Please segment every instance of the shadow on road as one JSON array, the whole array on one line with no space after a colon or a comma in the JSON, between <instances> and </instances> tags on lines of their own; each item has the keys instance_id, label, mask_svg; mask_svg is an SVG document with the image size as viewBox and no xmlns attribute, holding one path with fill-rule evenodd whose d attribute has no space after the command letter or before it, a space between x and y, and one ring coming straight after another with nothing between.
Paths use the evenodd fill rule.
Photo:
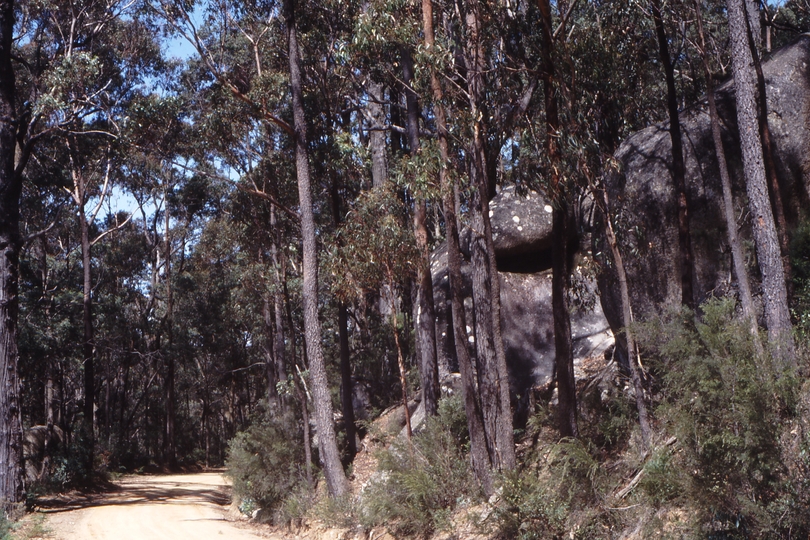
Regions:
<instances>
[{"instance_id":1,"label":"shadow on road","mask_svg":"<svg viewBox=\"0 0 810 540\"><path fill-rule=\"evenodd\" d=\"M178 474L165 477L155 476L127 478L113 485L110 489L100 493L71 493L39 498L34 504L41 513L51 514L80 509L107 506L119 506L153 504L210 504L218 506L228 505L231 500L228 486L195 482L173 481L168 478L178 478Z\"/></svg>"}]
</instances>

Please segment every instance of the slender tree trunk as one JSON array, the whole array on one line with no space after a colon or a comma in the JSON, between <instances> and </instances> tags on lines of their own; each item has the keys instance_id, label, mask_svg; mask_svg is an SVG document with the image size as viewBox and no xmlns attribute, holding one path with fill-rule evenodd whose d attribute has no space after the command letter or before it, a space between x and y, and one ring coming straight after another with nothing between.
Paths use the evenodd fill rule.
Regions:
<instances>
[{"instance_id":1,"label":"slender tree trunk","mask_svg":"<svg viewBox=\"0 0 810 540\"><path fill-rule=\"evenodd\" d=\"M715 151L717 157L723 195L723 210L727 228L727 234L732 253L732 260L737 280L743 313L750 326L752 334L758 342L758 326L751 288L741 242L739 236L733 204L730 175L723 145L719 114L716 105L714 89L714 84L705 49L705 37L703 27L700 1L696 0L695 4L696 16L701 47L700 51L707 83L707 92L710 120Z\"/></svg>"},{"instance_id":2,"label":"slender tree trunk","mask_svg":"<svg viewBox=\"0 0 810 540\"><path fill-rule=\"evenodd\" d=\"M440 395L436 331L436 319L432 278L430 268L430 251L428 241L427 212L425 198L416 196L413 223L415 237L420 256L417 262L417 289L415 319L423 400L426 416L437 415ZM420 151L419 128L419 114L418 97L411 87L414 70L412 53L409 49L403 48L403 78L405 86L408 123L407 130L411 155L415 155Z\"/></svg>"},{"instance_id":3,"label":"slender tree trunk","mask_svg":"<svg viewBox=\"0 0 810 540\"><path fill-rule=\"evenodd\" d=\"M628 358L634 390L643 447L649 451L652 433L645 396L645 390L640 367L638 361L638 353L635 341L634 331L632 327L633 319L626 271L610 216L610 206L607 191L602 189L602 210L605 221L605 232L618 276L622 303L622 321L626 341Z\"/></svg>"},{"instance_id":4,"label":"slender tree trunk","mask_svg":"<svg viewBox=\"0 0 810 540\"><path fill-rule=\"evenodd\" d=\"M338 306L338 332L341 380L340 397L347 443L348 459L352 461L357 453L355 416L353 406L353 386L348 324L348 307L341 301ZM335 169L330 169L331 183L330 193L331 197L332 215L335 228L339 227L342 220L339 177ZM330 137L332 137L332 121L331 114L327 113Z\"/></svg>"},{"instance_id":5,"label":"slender tree trunk","mask_svg":"<svg viewBox=\"0 0 810 540\"><path fill-rule=\"evenodd\" d=\"M21 241L19 227L19 206L21 190L21 182L14 172L15 140L15 79L11 61L14 18L14 0L0 0L0 507L7 512L23 499L22 433L17 367L18 359L17 339L19 254Z\"/></svg>"},{"instance_id":6,"label":"slender tree trunk","mask_svg":"<svg viewBox=\"0 0 810 540\"><path fill-rule=\"evenodd\" d=\"M443 93L439 79L435 69L431 69L431 86L434 102L433 106L437 129L441 163L439 174L443 200L448 248L448 270L450 286L452 325L456 351L462 383L462 395L464 400L471 445L471 459L473 469L486 494L493 493L493 483L483 424L483 418L477 399L477 390L470 357L466 341L465 317L462 290L461 259L455 201L455 192L447 168L451 163L448 144L448 134L443 103ZM422 0L423 22L426 49L432 53L435 42L433 23L432 0Z\"/></svg>"},{"instance_id":7,"label":"slender tree trunk","mask_svg":"<svg viewBox=\"0 0 810 540\"><path fill-rule=\"evenodd\" d=\"M88 477L92 476L94 455L95 421L94 417L95 399L94 341L92 311L91 248L89 234L89 226L85 212L84 204L80 204L78 214L81 232L81 249L83 272L83 349L84 384L83 422L84 430L86 459L85 466ZM81 191L81 200L84 201L86 197L83 185Z\"/></svg>"},{"instance_id":8,"label":"slender tree trunk","mask_svg":"<svg viewBox=\"0 0 810 540\"><path fill-rule=\"evenodd\" d=\"M562 436L578 436L577 409L577 401L573 362L573 350L567 296L569 281L569 256L568 252L569 232L569 217L566 199L568 195L558 173L558 164L560 156L557 140L559 136L560 126L558 107L554 89L555 69L553 59L553 42L551 8L548 0L538 0L538 6L542 17L541 34L542 38L541 61L541 77L544 87L544 103L546 115L546 151L549 162L549 192L555 202L552 214L552 311L554 323L555 347L555 374L558 392L558 424Z\"/></svg>"},{"instance_id":9,"label":"slender tree trunk","mask_svg":"<svg viewBox=\"0 0 810 540\"><path fill-rule=\"evenodd\" d=\"M276 377L276 382L287 380L287 371L284 322L284 301L283 294L286 272L283 267L278 247L279 242L276 211L275 207L271 205L271 226L273 233L270 250L276 283L273 293L273 311L275 328L273 333L274 339L272 348L275 365L274 373ZM278 396L278 391L273 390L281 407L286 407L285 399Z\"/></svg>"},{"instance_id":10,"label":"slender tree trunk","mask_svg":"<svg viewBox=\"0 0 810 540\"><path fill-rule=\"evenodd\" d=\"M168 204L168 192L165 196L166 201L164 231L164 245L165 249L164 272L164 277L166 289L166 311L164 319L166 342L162 350L166 365L165 396L166 403L165 450L166 465L174 471L177 467L175 430L176 414L175 373L175 360L172 348L173 340L173 294L171 256L170 215Z\"/></svg>"},{"instance_id":11,"label":"slender tree trunk","mask_svg":"<svg viewBox=\"0 0 810 540\"><path fill-rule=\"evenodd\" d=\"M473 270L473 293L476 331L475 338L478 381L486 438L492 466L497 470L506 470L514 468L516 461L514 450L513 429L509 391L509 380L500 332L500 284L495 260L489 211L489 200L494 194L495 179L490 176L487 159L485 113L482 108L484 101L484 75L486 64L478 0L469 0L467 7L466 19L467 35L467 77L471 114L474 120L472 145L469 152L470 180L473 190L473 199L470 209L473 233L470 247Z\"/></svg>"},{"instance_id":12,"label":"slender tree trunk","mask_svg":"<svg viewBox=\"0 0 810 540\"><path fill-rule=\"evenodd\" d=\"M757 114L757 80L746 22L743 0L729 0L727 4L737 107L737 115L740 134L749 205L752 216L752 225L762 279L763 296L769 339L777 357L789 366L795 364L795 350L788 307L786 284L778 237L770 204L763 160L763 150Z\"/></svg>"},{"instance_id":13,"label":"slender tree trunk","mask_svg":"<svg viewBox=\"0 0 810 540\"><path fill-rule=\"evenodd\" d=\"M321 329L318 314L318 272L316 236L307 141L307 130L303 106L302 79L295 19L295 0L284 0L289 54L290 78L292 89L293 127L295 134L295 149L303 250L303 275L302 298L304 311L305 335L316 418L318 424L320 456L329 492L333 496L341 496L348 490L347 481L342 466L333 424L333 412L321 344Z\"/></svg>"},{"instance_id":14,"label":"slender tree trunk","mask_svg":"<svg viewBox=\"0 0 810 540\"><path fill-rule=\"evenodd\" d=\"M668 42L664 26L659 0L651 0L650 5L654 21L659 49L659 55L665 74L667 89L667 104L670 126L670 135L672 151L672 173L678 209L678 232L680 257L682 304L694 309L695 303L693 288L693 269L691 239L689 224L688 202L685 179L685 168L683 152L683 144L677 103L677 94L674 76L674 67L670 56Z\"/></svg>"}]
</instances>

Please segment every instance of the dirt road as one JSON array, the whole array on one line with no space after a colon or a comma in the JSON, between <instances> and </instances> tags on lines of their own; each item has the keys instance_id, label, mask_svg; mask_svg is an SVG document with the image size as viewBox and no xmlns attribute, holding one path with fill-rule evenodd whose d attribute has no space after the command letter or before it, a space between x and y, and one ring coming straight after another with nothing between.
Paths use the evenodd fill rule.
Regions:
<instances>
[{"instance_id":1,"label":"dirt road","mask_svg":"<svg viewBox=\"0 0 810 540\"><path fill-rule=\"evenodd\" d=\"M47 517L44 524L47 531L46 538L61 540L220 540L226 539L245 540L268 538L226 519L227 506L230 502L224 478L218 472L180 475L127 477L119 483L119 490L40 509Z\"/></svg>"}]
</instances>

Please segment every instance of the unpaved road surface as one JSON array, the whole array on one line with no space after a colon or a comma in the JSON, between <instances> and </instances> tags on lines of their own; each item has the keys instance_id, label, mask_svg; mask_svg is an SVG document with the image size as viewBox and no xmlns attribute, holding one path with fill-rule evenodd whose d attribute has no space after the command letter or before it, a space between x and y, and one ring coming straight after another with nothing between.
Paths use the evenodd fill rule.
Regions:
<instances>
[{"instance_id":1,"label":"unpaved road surface","mask_svg":"<svg viewBox=\"0 0 810 540\"><path fill-rule=\"evenodd\" d=\"M121 489L39 509L47 516L44 525L47 531L46 538L61 540L250 540L267 537L227 518L227 506L230 502L226 480L218 472L178 475L164 475L128 477L117 483Z\"/></svg>"}]
</instances>

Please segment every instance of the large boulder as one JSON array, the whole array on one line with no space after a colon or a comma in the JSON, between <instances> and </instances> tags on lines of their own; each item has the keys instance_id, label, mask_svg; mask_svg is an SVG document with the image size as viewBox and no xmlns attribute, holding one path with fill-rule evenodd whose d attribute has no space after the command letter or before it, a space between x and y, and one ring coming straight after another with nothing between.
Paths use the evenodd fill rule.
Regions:
<instances>
[{"instance_id":1,"label":"large boulder","mask_svg":"<svg viewBox=\"0 0 810 540\"><path fill-rule=\"evenodd\" d=\"M637 318L651 315L666 303L680 303L681 291L677 209L671 174L671 146L668 123L659 123L633 134L620 147L615 156L619 167L604 177L628 277L632 307ZM681 114L694 267L694 299L698 305L712 295L734 293L735 284L722 207L722 190L712 136L707 103L701 102ZM773 136L777 174L789 224L796 224L801 208L807 202L810 177L810 37L805 35L791 45L776 52L763 65L769 109L769 123ZM717 88L717 104L722 121L724 145L732 176L735 207L743 239L750 240L751 236L740 153L733 84L729 81ZM602 268L599 286L604 312L614 329L621 327L621 304L617 277L603 233L603 220L598 216L593 251ZM747 243L750 276L756 285L758 272L751 241Z\"/></svg>"},{"instance_id":2,"label":"large boulder","mask_svg":"<svg viewBox=\"0 0 810 540\"><path fill-rule=\"evenodd\" d=\"M543 196L533 191L524 196L516 194L513 186L502 190L491 202L491 217L501 291L501 309L502 331L513 396L524 397L529 388L548 383L553 375L555 351L551 302L551 207ZM597 299L597 285L592 279L574 276L582 282L580 289L591 301L575 311L571 319L576 361L604 353L613 343L612 334ZM440 372L443 377L458 369L452 330L446 243L433 252L431 264L437 320ZM467 309L467 340L473 355L471 271L468 248L469 231L461 231L461 246L464 257L462 265L464 302Z\"/></svg>"}]
</instances>

